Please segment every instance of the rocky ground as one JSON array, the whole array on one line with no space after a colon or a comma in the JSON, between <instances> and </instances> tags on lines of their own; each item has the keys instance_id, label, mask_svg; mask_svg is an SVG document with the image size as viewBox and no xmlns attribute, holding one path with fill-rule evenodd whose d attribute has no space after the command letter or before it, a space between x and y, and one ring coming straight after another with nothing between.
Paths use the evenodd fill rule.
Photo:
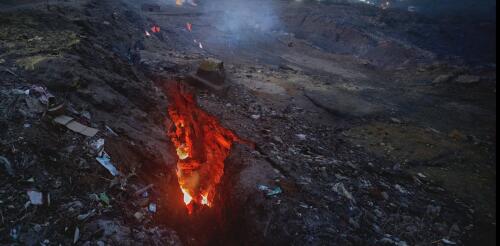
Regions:
<instances>
[{"instance_id":1,"label":"rocky ground","mask_svg":"<svg viewBox=\"0 0 500 246\"><path fill-rule=\"evenodd\" d=\"M497 24L488 22L459 24L449 19L439 21L418 15L354 4L284 1L246 2L217 0L178 7L171 3L160 4L160 11L141 11L141 2L77 0L69 1L29 1L0 3L0 244L11 245L183 245L325 245L496 245L496 59L483 54L496 46L488 38L472 40L453 31L466 25L470 33L488 34ZM195 88L199 105L243 138L255 143L255 148L237 144L226 162L225 173L214 207L195 216L187 216L175 173L177 156L166 134L168 123L165 84L185 81L201 60L211 57L223 60L231 88L224 94ZM95 137L86 137L54 122L54 115L48 111L46 97L49 93L64 105L65 113L84 125L100 130ZM120 174L114 177L96 159L96 142L103 139L104 147ZM41 192L44 201L38 206L29 198L30 191ZM263 185L280 192L271 195L260 189ZM159 34L149 32L154 23L161 27Z\"/></svg>"}]
</instances>

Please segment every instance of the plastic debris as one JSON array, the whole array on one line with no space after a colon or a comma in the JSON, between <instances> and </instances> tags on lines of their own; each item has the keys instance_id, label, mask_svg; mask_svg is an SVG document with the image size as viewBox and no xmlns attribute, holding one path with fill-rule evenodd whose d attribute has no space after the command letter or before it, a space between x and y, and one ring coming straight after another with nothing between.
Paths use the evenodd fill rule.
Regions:
<instances>
[{"instance_id":1,"label":"plastic debris","mask_svg":"<svg viewBox=\"0 0 500 246\"><path fill-rule=\"evenodd\" d=\"M96 159L101 165L109 171L112 176L117 176L120 174L119 172L111 161L111 158L106 152L102 151L102 154L98 157Z\"/></svg>"},{"instance_id":2,"label":"plastic debris","mask_svg":"<svg viewBox=\"0 0 500 246\"><path fill-rule=\"evenodd\" d=\"M43 205L43 194L41 192L30 190L32 191L28 191L27 194L30 200L30 203L33 205Z\"/></svg>"},{"instance_id":3,"label":"plastic debris","mask_svg":"<svg viewBox=\"0 0 500 246\"><path fill-rule=\"evenodd\" d=\"M447 239L443 239L441 240L444 244L449 245L457 245L457 243L449 240Z\"/></svg>"},{"instance_id":4,"label":"plastic debris","mask_svg":"<svg viewBox=\"0 0 500 246\"><path fill-rule=\"evenodd\" d=\"M261 118L261 116L259 115L251 115L251 118L255 120L257 120Z\"/></svg>"},{"instance_id":5,"label":"plastic debris","mask_svg":"<svg viewBox=\"0 0 500 246\"><path fill-rule=\"evenodd\" d=\"M15 226L15 227L11 229L9 234L10 236L13 240L17 240L19 239L21 227L19 226Z\"/></svg>"},{"instance_id":6,"label":"plastic debris","mask_svg":"<svg viewBox=\"0 0 500 246\"><path fill-rule=\"evenodd\" d=\"M91 211L85 214L82 214L77 217L78 220L83 221L93 216L94 214L95 216L95 210L91 210Z\"/></svg>"},{"instance_id":7,"label":"plastic debris","mask_svg":"<svg viewBox=\"0 0 500 246\"><path fill-rule=\"evenodd\" d=\"M39 101L45 105L48 105L51 98L56 98L44 87L35 85L31 87L29 91L29 94L38 97Z\"/></svg>"},{"instance_id":8,"label":"plastic debris","mask_svg":"<svg viewBox=\"0 0 500 246\"><path fill-rule=\"evenodd\" d=\"M157 207L156 203L150 203L148 207L149 212L154 213L158 212L157 211Z\"/></svg>"},{"instance_id":9,"label":"plastic debris","mask_svg":"<svg viewBox=\"0 0 500 246\"><path fill-rule=\"evenodd\" d=\"M258 189L266 193L266 196L271 197L271 196L275 196L282 193L283 192L281 188L280 187L276 187L272 189L267 186L263 185L259 185Z\"/></svg>"},{"instance_id":10,"label":"plastic debris","mask_svg":"<svg viewBox=\"0 0 500 246\"><path fill-rule=\"evenodd\" d=\"M400 193L405 194L409 194L409 193L405 188L398 184L396 184L395 187Z\"/></svg>"},{"instance_id":11,"label":"plastic debris","mask_svg":"<svg viewBox=\"0 0 500 246\"><path fill-rule=\"evenodd\" d=\"M104 151L105 140L101 138L102 139L93 140L95 141L90 142L91 147L99 154L97 155L101 156L103 151Z\"/></svg>"},{"instance_id":12,"label":"plastic debris","mask_svg":"<svg viewBox=\"0 0 500 246\"><path fill-rule=\"evenodd\" d=\"M17 89L13 89L12 92L15 95L24 95L28 96L30 94L30 90L23 90Z\"/></svg>"},{"instance_id":13,"label":"plastic debris","mask_svg":"<svg viewBox=\"0 0 500 246\"><path fill-rule=\"evenodd\" d=\"M112 135L118 137L118 134L108 126L106 125L105 127L108 132Z\"/></svg>"},{"instance_id":14,"label":"plastic debris","mask_svg":"<svg viewBox=\"0 0 500 246\"><path fill-rule=\"evenodd\" d=\"M79 241L80 237L80 231L78 227L75 228L73 244L75 244Z\"/></svg>"},{"instance_id":15,"label":"plastic debris","mask_svg":"<svg viewBox=\"0 0 500 246\"><path fill-rule=\"evenodd\" d=\"M64 126L73 131L81 134L88 137L92 137L96 135L99 131L97 129L88 127L75 121L74 118L64 115L63 115L54 119L54 123L55 122Z\"/></svg>"},{"instance_id":16,"label":"plastic debris","mask_svg":"<svg viewBox=\"0 0 500 246\"><path fill-rule=\"evenodd\" d=\"M305 141L307 137L305 134L296 134L297 138L301 141Z\"/></svg>"},{"instance_id":17,"label":"plastic debris","mask_svg":"<svg viewBox=\"0 0 500 246\"><path fill-rule=\"evenodd\" d=\"M151 184L147 186L136 191L135 194L137 196L142 196L143 198L147 198L149 195L148 190L152 189L154 186L154 184Z\"/></svg>"},{"instance_id":18,"label":"plastic debris","mask_svg":"<svg viewBox=\"0 0 500 246\"><path fill-rule=\"evenodd\" d=\"M4 164L3 165L6 171L10 176L14 176L15 174L11 164L8 159L2 156L0 156L0 164Z\"/></svg>"},{"instance_id":19,"label":"plastic debris","mask_svg":"<svg viewBox=\"0 0 500 246\"><path fill-rule=\"evenodd\" d=\"M110 204L110 199L106 193L100 193L99 196L99 200L103 202L107 205L109 206Z\"/></svg>"},{"instance_id":20,"label":"plastic debris","mask_svg":"<svg viewBox=\"0 0 500 246\"><path fill-rule=\"evenodd\" d=\"M134 216L138 221L142 221L143 217L144 219L144 214L140 212L136 212L134 215Z\"/></svg>"}]
</instances>

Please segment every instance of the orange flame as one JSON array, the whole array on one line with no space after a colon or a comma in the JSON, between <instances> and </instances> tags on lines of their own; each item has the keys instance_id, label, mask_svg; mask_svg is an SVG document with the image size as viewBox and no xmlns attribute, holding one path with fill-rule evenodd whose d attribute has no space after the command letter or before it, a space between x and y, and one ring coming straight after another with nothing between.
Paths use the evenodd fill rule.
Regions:
<instances>
[{"instance_id":1,"label":"orange flame","mask_svg":"<svg viewBox=\"0 0 500 246\"><path fill-rule=\"evenodd\" d=\"M184 202L188 208L190 214L193 212L195 205L211 207L215 197L217 184L218 186L224 173L224 161L229 156L231 148L234 142L244 142L235 134L230 130L223 127L216 118L210 115L198 107L193 95L187 91L179 84L168 88L169 105L168 110L169 116L173 123L169 130L168 134L177 151L178 158L177 167L177 173L179 185L184 197Z\"/></svg>"}]
</instances>

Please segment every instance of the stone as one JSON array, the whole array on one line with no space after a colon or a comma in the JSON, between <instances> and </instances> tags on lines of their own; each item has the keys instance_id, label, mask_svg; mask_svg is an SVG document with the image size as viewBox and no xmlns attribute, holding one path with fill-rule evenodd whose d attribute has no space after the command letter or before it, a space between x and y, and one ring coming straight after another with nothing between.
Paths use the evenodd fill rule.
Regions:
<instances>
[{"instance_id":1,"label":"stone","mask_svg":"<svg viewBox=\"0 0 500 246\"><path fill-rule=\"evenodd\" d=\"M226 76L223 62L219 60L213 58L209 58L204 60L200 63L198 68L195 73L190 74L189 78L189 82L196 86L203 87L211 89L215 91L222 91L226 89L228 85L226 83Z\"/></svg>"}]
</instances>

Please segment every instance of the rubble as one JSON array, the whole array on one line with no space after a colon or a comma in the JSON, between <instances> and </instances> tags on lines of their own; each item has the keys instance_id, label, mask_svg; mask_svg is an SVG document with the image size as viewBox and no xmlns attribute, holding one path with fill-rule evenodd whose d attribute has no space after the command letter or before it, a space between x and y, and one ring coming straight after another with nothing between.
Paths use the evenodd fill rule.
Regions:
<instances>
[{"instance_id":1,"label":"rubble","mask_svg":"<svg viewBox=\"0 0 500 246\"><path fill-rule=\"evenodd\" d=\"M0 45L0 87L0 244L71 245L169 245L236 244L240 243L288 245L421 245L435 244L464 245L492 235L483 236L477 231L488 231L491 220L481 215L496 212L486 197L494 197L490 180L497 180L492 170L496 158L492 107L495 96L491 89L496 79L487 68L460 68L469 66L446 40L462 41L449 25L429 18L423 22L418 15L351 5L310 1L294 2L274 1L282 11L268 15L279 20L269 29L257 18L245 18L242 28L226 30L225 25L240 24L230 20L213 26L211 21L226 17L232 6L212 4L213 9L191 6L148 5L144 3L88 0L51 3L51 9L4 9L2 5ZM167 113L169 95L163 92L164 81L196 84L196 105L257 148L235 143L227 160L214 206L203 208L198 216L188 216L176 174L176 160L189 156L181 150L178 156L166 133L172 120ZM30 203L39 205L26 210L26 190L38 189ZM459 189L470 186L472 191L464 195ZM469 73L478 74L474 77L455 76ZM70 135L62 126L78 133ZM446 136L453 128L459 133ZM475 86L457 86L468 82Z\"/></svg>"}]
</instances>

